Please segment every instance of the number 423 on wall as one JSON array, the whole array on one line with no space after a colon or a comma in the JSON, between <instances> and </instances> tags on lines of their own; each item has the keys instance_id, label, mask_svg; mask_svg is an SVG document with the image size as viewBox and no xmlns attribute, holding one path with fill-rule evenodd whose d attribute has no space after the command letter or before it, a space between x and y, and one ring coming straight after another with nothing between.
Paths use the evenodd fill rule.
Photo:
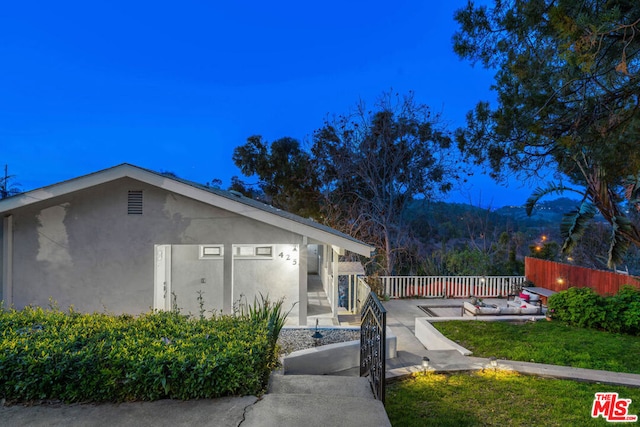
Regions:
<instances>
[{"instance_id":1,"label":"number 423 on wall","mask_svg":"<svg viewBox=\"0 0 640 427\"><path fill-rule=\"evenodd\" d=\"M285 254L284 252L280 252L278 256L283 259L287 261L291 261L292 263L292 265L297 265L297 259L293 256L290 254Z\"/></svg>"}]
</instances>

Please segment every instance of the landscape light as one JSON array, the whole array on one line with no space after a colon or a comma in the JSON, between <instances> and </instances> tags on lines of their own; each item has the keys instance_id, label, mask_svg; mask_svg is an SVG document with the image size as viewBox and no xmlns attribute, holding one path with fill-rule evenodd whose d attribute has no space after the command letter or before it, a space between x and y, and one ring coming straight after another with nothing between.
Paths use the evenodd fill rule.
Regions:
<instances>
[{"instance_id":1,"label":"landscape light","mask_svg":"<svg viewBox=\"0 0 640 427\"><path fill-rule=\"evenodd\" d=\"M426 356L425 355L422 359L422 363L423 371L425 371L425 372L429 369L430 359Z\"/></svg>"},{"instance_id":2,"label":"landscape light","mask_svg":"<svg viewBox=\"0 0 640 427\"><path fill-rule=\"evenodd\" d=\"M319 340L324 336L318 331L318 319L316 319L315 333L311 337L315 339L315 344L317 345Z\"/></svg>"}]
</instances>

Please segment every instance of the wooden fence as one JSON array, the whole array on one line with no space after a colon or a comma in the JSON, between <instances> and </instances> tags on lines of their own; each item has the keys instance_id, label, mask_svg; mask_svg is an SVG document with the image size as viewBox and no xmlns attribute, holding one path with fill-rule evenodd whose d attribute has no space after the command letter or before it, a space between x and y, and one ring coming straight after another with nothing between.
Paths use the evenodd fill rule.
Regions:
<instances>
[{"instance_id":1,"label":"wooden fence","mask_svg":"<svg viewBox=\"0 0 640 427\"><path fill-rule=\"evenodd\" d=\"M471 296L484 297L505 297L514 293L526 280L524 276L392 276L380 276L375 278L370 277L368 280L372 288L391 298L400 298L417 297L424 298L435 297L466 298Z\"/></svg>"},{"instance_id":2,"label":"wooden fence","mask_svg":"<svg viewBox=\"0 0 640 427\"><path fill-rule=\"evenodd\" d=\"M565 290L571 287L589 287L601 295L613 295L624 285L628 284L640 288L640 277L606 271L592 269L527 257L525 260L525 274L528 280L534 283L534 286L550 289L557 292Z\"/></svg>"}]
</instances>

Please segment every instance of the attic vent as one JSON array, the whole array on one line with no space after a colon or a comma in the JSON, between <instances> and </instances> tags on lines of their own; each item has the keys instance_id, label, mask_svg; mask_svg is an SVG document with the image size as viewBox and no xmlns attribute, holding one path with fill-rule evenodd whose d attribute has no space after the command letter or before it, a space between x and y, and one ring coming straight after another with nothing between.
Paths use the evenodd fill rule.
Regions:
<instances>
[{"instance_id":1,"label":"attic vent","mask_svg":"<svg viewBox=\"0 0 640 427\"><path fill-rule=\"evenodd\" d=\"M127 213L130 215L143 215L143 190L128 190L128 208Z\"/></svg>"}]
</instances>

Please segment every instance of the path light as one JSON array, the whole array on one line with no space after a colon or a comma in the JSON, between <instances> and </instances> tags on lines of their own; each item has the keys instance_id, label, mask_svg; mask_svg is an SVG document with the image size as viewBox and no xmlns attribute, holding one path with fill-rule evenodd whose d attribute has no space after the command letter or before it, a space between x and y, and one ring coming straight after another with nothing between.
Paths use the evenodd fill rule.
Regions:
<instances>
[{"instance_id":1,"label":"path light","mask_svg":"<svg viewBox=\"0 0 640 427\"><path fill-rule=\"evenodd\" d=\"M317 346L319 342L320 339L324 337L323 336L318 330L318 323L319 319L316 318L316 321L315 332L312 336L315 340L315 345Z\"/></svg>"},{"instance_id":2,"label":"path light","mask_svg":"<svg viewBox=\"0 0 640 427\"><path fill-rule=\"evenodd\" d=\"M430 363L430 359L426 356L425 355L422 359L422 367L425 374L428 371Z\"/></svg>"},{"instance_id":3,"label":"path light","mask_svg":"<svg viewBox=\"0 0 640 427\"><path fill-rule=\"evenodd\" d=\"M492 356L492 357L489 358L490 365L495 369L497 368L498 364L497 358Z\"/></svg>"}]
</instances>

